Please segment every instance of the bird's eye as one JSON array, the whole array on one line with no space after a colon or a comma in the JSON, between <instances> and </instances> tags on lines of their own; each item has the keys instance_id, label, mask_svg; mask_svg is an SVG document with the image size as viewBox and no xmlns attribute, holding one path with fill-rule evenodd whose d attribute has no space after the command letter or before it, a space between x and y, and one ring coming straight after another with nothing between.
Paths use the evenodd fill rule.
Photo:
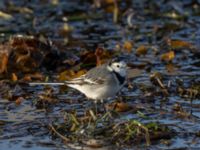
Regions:
<instances>
[{"instance_id":1,"label":"bird's eye","mask_svg":"<svg viewBox=\"0 0 200 150\"><path fill-rule=\"evenodd\" d=\"M118 68L121 66L117 65Z\"/></svg>"}]
</instances>

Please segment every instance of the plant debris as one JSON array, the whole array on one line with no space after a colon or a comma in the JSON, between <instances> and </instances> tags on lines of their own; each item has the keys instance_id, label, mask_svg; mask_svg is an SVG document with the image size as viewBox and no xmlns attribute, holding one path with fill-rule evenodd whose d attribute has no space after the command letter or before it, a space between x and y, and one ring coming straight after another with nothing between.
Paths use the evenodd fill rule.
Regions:
<instances>
[{"instance_id":1,"label":"plant debris","mask_svg":"<svg viewBox=\"0 0 200 150\"><path fill-rule=\"evenodd\" d=\"M144 0L78 0L74 1L66 0L47 0L35 1L1 0L0 5L0 124L0 146L6 149L20 149L29 148L30 150L37 149L116 149L124 150L129 149L198 149L200 145L199 137L200 125L200 104L199 100L200 96L200 50L200 23L199 19L200 13L200 0L177 1L173 0L150 1ZM104 104L98 103L96 113L94 103L78 91L67 87L63 84L59 86L53 83L61 82L81 76L93 67L101 65L116 57L126 62L129 67L127 81L125 85L115 97L105 100ZM29 82L46 83L46 81L52 85L44 85L29 86Z\"/></svg>"}]
</instances>

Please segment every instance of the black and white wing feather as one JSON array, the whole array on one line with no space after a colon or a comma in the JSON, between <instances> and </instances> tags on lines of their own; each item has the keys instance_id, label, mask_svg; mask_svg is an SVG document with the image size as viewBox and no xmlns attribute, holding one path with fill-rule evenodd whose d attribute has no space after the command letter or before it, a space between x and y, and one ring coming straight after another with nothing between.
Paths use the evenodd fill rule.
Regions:
<instances>
[{"instance_id":1,"label":"black and white wing feather","mask_svg":"<svg viewBox=\"0 0 200 150\"><path fill-rule=\"evenodd\" d=\"M106 65L102 65L102 66L97 67L90 70L84 75L83 75L78 78L76 78L70 81L66 81L66 84L69 85L75 84L78 85L91 85L104 84L107 80L108 76L111 74L106 67Z\"/></svg>"}]
</instances>

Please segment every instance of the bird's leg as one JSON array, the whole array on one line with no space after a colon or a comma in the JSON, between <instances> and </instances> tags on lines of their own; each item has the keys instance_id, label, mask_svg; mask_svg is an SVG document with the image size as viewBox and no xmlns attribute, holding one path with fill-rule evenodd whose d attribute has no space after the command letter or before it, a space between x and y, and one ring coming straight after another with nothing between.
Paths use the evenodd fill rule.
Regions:
<instances>
[{"instance_id":1,"label":"bird's leg","mask_svg":"<svg viewBox=\"0 0 200 150\"><path fill-rule=\"evenodd\" d=\"M95 100L94 102L95 106L95 111L96 117L98 114L98 109L97 102L99 101Z\"/></svg>"},{"instance_id":2,"label":"bird's leg","mask_svg":"<svg viewBox=\"0 0 200 150\"><path fill-rule=\"evenodd\" d=\"M107 109L105 105L105 102L102 98L100 101L103 106L103 111L106 112L107 112Z\"/></svg>"}]
</instances>

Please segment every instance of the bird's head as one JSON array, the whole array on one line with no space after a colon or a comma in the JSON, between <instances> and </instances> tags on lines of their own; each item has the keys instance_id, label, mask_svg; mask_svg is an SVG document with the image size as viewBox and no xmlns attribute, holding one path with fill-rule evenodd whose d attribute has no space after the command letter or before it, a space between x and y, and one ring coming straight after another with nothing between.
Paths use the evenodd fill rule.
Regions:
<instances>
[{"instance_id":1,"label":"bird's head","mask_svg":"<svg viewBox=\"0 0 200 150\"><path fill-rule=\"evenodd\" d=\"M120 76L125 77L126 77L127 73L127 66L125 62L123 61L111 61L108 65L108 70L112 71L119 74Z\"/></svg>"}]
</instances>

